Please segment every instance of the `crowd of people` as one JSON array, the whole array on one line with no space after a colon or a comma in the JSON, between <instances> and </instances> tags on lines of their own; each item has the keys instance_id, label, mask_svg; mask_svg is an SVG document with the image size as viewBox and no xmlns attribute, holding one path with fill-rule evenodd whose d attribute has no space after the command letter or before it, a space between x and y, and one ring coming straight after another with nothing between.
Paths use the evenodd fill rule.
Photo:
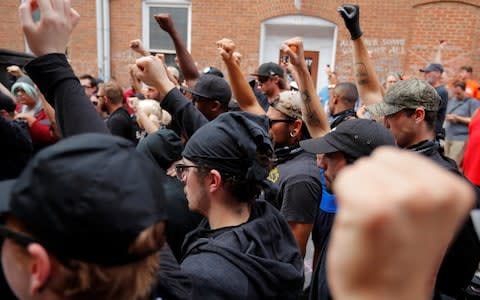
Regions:
<instances>
[{"instance_id":1,"label":"crowd of people","mask_svg":"<svg viewBox=\"0 0 480 300\"><path fill-rule=\"evenodd\" d=\"M172 38L177 54L176 64L168 67L162 54L151 55L136 38L128 46L140 57L128 67L132 86L125 90L114 79L104 82L88 74L75 74L63 51L80 17L69 0L24 0L20 6L20 19L26 40L35 57L23 69L12 65L7 71L16 79L10 88L0 84L0 131L2 151L0 174L1 299L398 299L468 299L475 297L474 276L480 261L480 242L470 212L480 206L480 142L479 85L472 78L472 67L462 67L455 81L444 82L442 63L433 62L421 70L425 79L406 79L393 71L382 84L369 57L360 24L360 6L345 4L337 8L352 38L355 82L341 82L328 66L328 88L317 91L304 58L303 40L297 37L283 41L280 51L289 61L263 63L248 78L241 72L241 55L232 40L224 38L215 43L227 74L212 66L199 71L168 14L155 15L156 22ZM309 239L314 243L313 276L306 288L304 262ZM40 9L40 20L32 21L32 10Z\"/></svg>"}]
</instances>

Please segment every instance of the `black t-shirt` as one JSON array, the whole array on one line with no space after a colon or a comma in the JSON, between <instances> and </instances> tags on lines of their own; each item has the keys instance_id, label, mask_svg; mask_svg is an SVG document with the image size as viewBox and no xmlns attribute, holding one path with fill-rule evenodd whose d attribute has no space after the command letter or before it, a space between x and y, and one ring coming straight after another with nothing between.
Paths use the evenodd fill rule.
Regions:
<instances>
[{"instance_id":1,"label":"black t-shirt","mask_svg":"<svg viewBox=\"0 0 480 300\"><path fill-rule=\"evenodd\" d=\"M319 207L319 196L321 193L321 185L319 172L316 163L316 156L303 150L292 156L292 158L280 164L270 172L268 179L279 187L279 191L275 205L281 212L287 221L300 223L313 224Z\"/></svg>"},{"instance_id":2,"label":"black t-shirt","mask_svg":"<svg viewBox=\"0 0 480 300\"><path fill-rule=\"evenodd\" d=\"M112 134L123 137L134 142L136 141L134 124L132 118L129 116L128 111L121 107L116 110L107 118L106 122L107 126Z\"/></svg>"}]
</instances>

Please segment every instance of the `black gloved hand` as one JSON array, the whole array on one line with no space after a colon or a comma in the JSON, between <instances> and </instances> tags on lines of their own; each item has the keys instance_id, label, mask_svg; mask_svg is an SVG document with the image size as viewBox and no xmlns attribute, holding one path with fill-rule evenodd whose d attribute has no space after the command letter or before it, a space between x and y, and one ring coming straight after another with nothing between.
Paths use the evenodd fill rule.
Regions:
<instances>
[{"instance_id":1,"label":"black gloved hand","mask_svg":"<svg viewBox=\"0 0 480 300\"><path fill-rule=\"evenodd\" d=\"M361 37L363 33L362 32L360 28L360 24L359 20L360 10L358 5L346 4L343 5L337 8L337 10L340 14L344 20L345 24L351 35L351 40L355 40Z\"/></svg>"}]
</instances>

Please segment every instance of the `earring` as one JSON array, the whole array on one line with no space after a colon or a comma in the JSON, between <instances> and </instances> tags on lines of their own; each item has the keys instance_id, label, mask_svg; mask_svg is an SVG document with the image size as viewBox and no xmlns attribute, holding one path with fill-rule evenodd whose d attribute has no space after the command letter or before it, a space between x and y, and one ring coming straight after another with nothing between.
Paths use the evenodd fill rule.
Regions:
<instances>
[{"instance_id":1,"label":"earring","mask_svg":"<svg viewBox=\"0 0 480 300\"><path fill-rule=\"evenodd\" d=\"M294 137L295 136L295 132L290 132L290 137Z\"/></svg>"}]
</instances>

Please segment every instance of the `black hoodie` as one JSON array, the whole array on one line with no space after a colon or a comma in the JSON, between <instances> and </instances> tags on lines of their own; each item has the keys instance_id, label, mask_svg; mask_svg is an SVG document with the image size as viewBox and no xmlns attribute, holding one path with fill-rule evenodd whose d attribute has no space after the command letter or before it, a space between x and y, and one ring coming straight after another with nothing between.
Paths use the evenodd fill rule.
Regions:
<instances>
[{"instance_id":1,"label":"black hoodie","mask_svg":"<svg viewBox=\"0 0 480 300\"><path fill-rule=\"evenodd\" d=\"M184 254L181 268L191 277L193 284L193 299L298 299L302 291L304 279L303 261L288 224L275 208L263 201L257 201L253 208L249 221L238 226L228 227L215 230L210 229L207 220L202 221L196 230L187 235L182 248Z\"/></svg>"}]
</instances>

